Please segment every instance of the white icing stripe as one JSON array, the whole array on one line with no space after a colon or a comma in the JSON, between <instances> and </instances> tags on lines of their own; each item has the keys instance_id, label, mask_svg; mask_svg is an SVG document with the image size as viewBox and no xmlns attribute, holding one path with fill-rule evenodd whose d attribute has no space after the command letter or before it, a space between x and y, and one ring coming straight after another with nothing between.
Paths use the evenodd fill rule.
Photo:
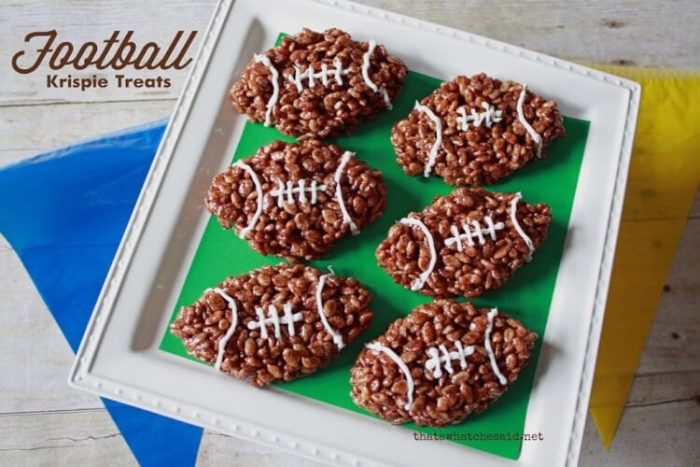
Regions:
<instances>
[{"instance_id":1,"label":"white icing stripe","mask_svg":"<svg viewBox=\"0 0 700 467\"><path fill-rule=\"evenodd\" d=\"M251 328L250 323L247 324L249 329L258 328L263 339L268 339L267 327L265 322L265 318L264 313L262 308L256 307L255 311L258 321L256 327L254 322L252 322L255 327Z\"/></svg>"},{"instance_id":2,"label":"white icing stripe","mask_svg":"<svg viewBox=\"0 0 700 467\"><path fill-rule=\"evenodd\" d=\"M341 161L334 175L334 180L336 184L336 198L341 211L343 222L349 225L352 234L356 236L359 232L359 229L350 216L345 205L342 193L342 187L341 185L342 175L348 162L355 154L349 151L346 151L342 156Z\"/></svg>"},{"instance_id":3,"label":"white icing stripe","mask_svg":"<svg viewBox=\"0 0 700 467\"><path fill-rule=\"evenodd\" d=\"M424 114L432 121L435 128L435 141L430 150L424 169L424 177L429 177L437 158L438 152L442 144L442 124L440 118L435 115L432 110L416 101L414 109Z\"/></svg>"},{"instance_id":4,"label":"white icing stripe","mask_svg":"<svg viewBox=\"0 0 700 467\"><path fill-rule=\"evenodd\" d=\"M371 90L375 92L379 92L379 89L369 76L370 59L376 47L376 43L374 40L370 40L368 44L368 48L367 52L363 56L363 62L361 70L362 76L364 81Z\"/></svg>"},{"instance_id":5,"label":"white icing stripe","mask_svg":"<svg viewBox=\"0 0 700 467\"><path fill-rule=\"evenodd\" d=\"M514 228L516 229L516 231L526 244L529 249L531 258L535 248L533 243L529 236L525 232L520 225L517 218L517 203L522 197L521 193L516 193L511 201L510 210L510 218Z\"/></svg>"},{"instance_id":6,"label":"white icing stripe","mask_svg":"<svg viewBox=\"0 0 700 467\"><path fill-rule=\"evenodd\" d=\"M484 344L490 359L490 364L494 373L497 377L501 385L507 385L507 380L498 367L494 351L493 351L491 343L491 334L493 326L493 321L494 317L498 314L498 310L496 308L492 308L488 314L488 323L487 328L485 332Z\"/></svg>"},{"instance_id":7,"label":"white icing stripe","mask_svg":"<svg viewBox=\"0 0 700 467\"><path fill-rule=\"evenodd\" d=\"M470 123L479 128L483 122L489 129L493 123L499 123L502 119L502 110L496 110L495 107L486 102L482 102L481 106L485 110L482 112L478 112L474 109L471 109L469 115L467 115L465 107L461 107L456 110L460 115L457 119L458 128L462 131L467 131Z\"/></svg>"},{"instance_id":8,"label":"white icing stripe","mask_svg":"<svg viewBox=\"0 0 700 467\"><path fill-rule=\"evenodd\" d=\"M443 359L443 363L445 366L446 371L452 375L453 371L451 364L450 358L450 354L447 350L445 346L443 344L439 344L439 349L443 356L442 359Z\"/></svg>"},{"instance_id":9,"label":"white icing stripe","mask_svg":"<svg viewBox=\"0 0 700 467\"><path fill-rule=\"evenodd\" d=\"M363 56L363 61L361 69L362 78L367 86L376 93L381 93L384 99L387 109L391 110L392 106L391 101L387 92L384 88L379 88L371 79L369 75L370 60L372 55L373 54L377 44L374 40L370 40L368 44L368 49Z\"/></svg>"},{"instance_id":10,"label":"white icing stripe","mask_svg":"<svg viewBox=\"0 0 700 467\"><path fill-rule=\"evenodd\" d=\"M310 204L315 205L317 200L317 195L319 191L324 192L328 187L324 184L318 185L316 180L312 180L309 187L306 186L306 180L302 179L297 182L298 186L296 188L293 181L288 181L286 185L280 180L276 180L277 186L270 194L277 197L277 204L280 208L284 206L285 198L286 195L286 202L290 204L294 202L294 195L298 193L298 199L301 204L305 204L307 201L306 193L310 193L311 197Z\"/></svg>"},{"instance_id":11,"label":"white icing stripe","mask_svg":"<svg viewBox=\"0 0 700 467\"><path fill-rule=\"evenodd\" d=\"M325 283L326 278L333 274L324 274L320 276L316 291L316 297L317 311L325 329L332 338L333 341L340 351L345 345L343 341L342 335L337 334L333 328L329 324L325 315L322 297L322 293Z\"/></svg>"},{"instance_id":12,"label":"white icing stripe","mask_svg":"<svg viewBox=\"0 0 700 467\"><path fill-rule=\"evenodd\" d=\"M295 331L294 322L303 320L303 314L299 313L292 314L292 308L291 304L287 302L283 306L284 315L281 321L282 323L286 322L288 334L291 336L295 336Z\"/></svg>"},{"instance_id":13,"label":"white icing stripe","mask_svg":"<svg viewBox=\"0 0 700 467\"><path fill-rule=\"evenodd\" d=\"M336 57L333 63L334 68L328 68L328 64L322 63L320 72L314 72L309 68L302 72L295 64L294 69L295 72L294 76L288 74L284 76L288 81L294 84L300 94L303 90L303 80L307 80L309 88L315 86L317 79L320 79L323 86L326 86L330 83L329 78L333 78L338 85L343 85L342 75L348 75L349 70L343 68L342 61Z\"/></svg>"},{"instance_id":14,"label":"white icing stripe","mask_svg":"<svg viewBox=\"0 0 700 467\"><path fill-rule=\"evenodd\" d=\"M270 80L273 87L273 92L267 104L264 126L271 126L271 117L274 106L276 105L279 98L279 74L277 70L266 55L262 54L255 54L254 59L256 63L261 63L269 69L271 75Z\"/></svg>"},{"instance_id":15,"label":"white icing stripe","mask_svg":"<svg viewBox=\"0 0 700 467\"><path fill-rule=\"evenodd\" d=\"M505 224L501 222L494 223L490 216L484 216L484 222L488 225L485 229L476 221L471 221L471 227L467 224L461 224L464 233L460 234L457 226L453 225L450 227L450 231L453 236L445 240L444 243L448 247L456 243L458 251L463 251L463 241L466 241L468 246L474 246L473 238L477 238L480 245L485 245L485 239L484 234L489 235L494 242L497 239L496 232L505 229Z\"/></svg>"},{"instance_id":16,"label":"white icing stripe","mask_svg":"<svg viewBox=\"0 0 700 467\"><path fill-rule=\"evenodd\" d=\"M437 347L429 347L426 352L430 358L426 361L424 365L427 370L433 372L433 377L440 378L443 374L442 365L449 374L455 373L450 360L458 360L460 364L461 369L467 369L467 363L466 358L475 352L475 347L471 345L463 349L461 341L455 341L455 351L448 351L446 347L442 344ZM492 370L498 379L501 385L507 385L507 378L502 374L498 366L491 342L491 335L493 328L493 321L498 312L497 308L492 308L487 315L488 322L484 337L484 346L487 352Z\"/></svg>"},{"instance_id":17,"label":"white icing stripe","mask_svg":"<svg viewBox=\"0 0 700 467\"><path fill-rule=\"evenodd\" d=\"M493 241L496 241L497 238L496 233L497 230L501 230L506 227L502 222L494 223L490 216L485 216L484 221L487 225L486 233L488 233Z\"/></svg>"},{"instance_id":18,"label":"white icing stripe","mask_svg":"<svg viewBox=\"0 0 700 467\"><path fill-rule=\"evenodd\" d=\"M390 98L386 89L381 89L381 93L385 103L387 110L392 110L393 106Z\"/></svg>"},{"instance_id":19,"label":"white icing stripe","mask_svg":"<svg viewBox=\"0 0 700 467\"><path fill-rule=\"evenodd\" d=\"M275 306L270 304L269 311L271 315L269 319L271 319L274 327L274 334L276 339L282 338L281 337L280 321L278 312Z\"/></svg>"},{"instance_id":20,"label":"white icing stripe","mask_svg":"<svg viewBox=\"0 0 700 467\"><path fill-rule=\"evenodd\" d=\"M434 242L433 236L423 222L415 218L407 217L399 221L401 224L418 227L423 233L430 249L430 261L427 269L421 273L419 277L411 284L411 290L416 291L422 289L435 266L437 257Z\"/></svg>"},{"instance_id":21,"label":"white icing stripe","mask_svg":"<svg viewBox=\"0 0 700 467\"><path fill-rule=\"evenodd\" d=\"M407 382L407 402L404 407L406 410L410 411L412 407L413 403L414 381L409 369L405 363L394 351L378 342L374 342L364 345L370 350L376 353L382 352L391 358L397 365L402 372L403 372Z\"/></svg>"},{"instance_id":22,"label":"white icing stripe","mask_svg":"<svg viewBox=\"0 0 700 467\"><path fill-rule=\"evenodd\" d=\"M467 362L466 358L474 353L475 347L471 345L463 348L461 341L454 341L456 351L448 352L447 348L441 344L439 348L431 347L426 351L430 358L425 363L425 367L428 371L432 371L435 378L440 378L443 374L441 366L445 367L446 371L450 374L454 372L451 364L451 360L459 360L461 370L467 368Z\"/></svg>"},{"instance_id":23,"label":"white icing stripe","mask_svg":"<svg viewBox=\"0 0 700 467\"><path fill-rule=\"evenodd\" d=\"M240 231L239 236L244 239L247 235L254 227L262 214L263 204L263 192L261 183L256 173L249 165L242 161L238 161L233 165L239 167L246 171L250 176L255 186L257 197L257 207L252 219L247 226Z\"/></svg>"},{"instance_id":24,"label":"white icing stripe","mask_svg":"<svg viewBox=\"0 0 700 467\"><path fill-rule=\"evenodd\" d=\"M543 144L541 135L539 135L529 123L526 119L524 115L523 108L524 100L526 96L526 85L523 85L522 90L519 96L517 103L517 108L518 120L526 130L532 139L537 145L537 156L539 159L542 155L542 144Z\"/></svg>"},{"instance_id":25,"label":"white icing stripe","mask_svg":"<svg viewBox=\"0 0 700 467\"><path fill-rule=\"evenodd\" d=\"M207 289L205 293L213 292L219 295L226 301L231 312L230 326L223 337L219 340L217 356L214 367L218 371L219 371L223 362L225 351L225 349L237 326L238 318L236 301L220 288L215 288L213 289Z\"/></svg>"},{"instance_id":26,"label":"white icing stripe","mask_svg":"<svg viewBox=\"0 0 700 467\"><path fill-rule=\"evenodd\" d=\"M272 324L274 328L274 336L277 340L281 338L281 325L286 324L289 335L294 337L295 333L294 323L303 320L303 315L299 312L292 314L292 308L290 303L285 303L283 307L284 314L281 318L277 309L274 305L268 305L268 311L270 316L266 318L264 314L264 310L260 307L256 307L256 311L257 321L253 320L248 322L247 327L250 330L260 329L261 338L268 338L267 326Z\"/></svg>"},{"instance_id":27,"label":"white icing stripe","mask_svg":"<svg viewBox=\"0 0 700 467\"><path fill-rule=\"evenodd\" d=\"M312 180L311 187L311 205L316 204L317 198L317 190L316 186L317 184L316 180ZM322 189L324 190L326 189L326 185L322 185ZM303 191L302 193L302 197L304 197Z\"/></svg>"}]
</instances>

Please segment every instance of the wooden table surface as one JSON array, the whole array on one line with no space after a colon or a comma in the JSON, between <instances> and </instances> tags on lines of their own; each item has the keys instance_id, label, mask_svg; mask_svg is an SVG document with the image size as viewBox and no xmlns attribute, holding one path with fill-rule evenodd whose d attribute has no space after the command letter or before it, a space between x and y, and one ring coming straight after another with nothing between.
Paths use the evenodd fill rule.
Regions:
<instances>
[{"instance_id":1,"label":"wooden table surface","mask_svg":"<svg viewBox=\"0 0 700 467\"><path fill-rule=\"evenodd\" d=\"M136 39L167 42L178 29L203 31L214 7L214 0L102 1L1 1L0 9L0 166L45 150L99 134L168 117L187 73L168 73L174 84L166 90L131 89L88 91L46 89L41 72L20 76L7 66L28 32L56 28L62 37L76 42L105 39L114 29L134 30ZM5 321L0 330L0 465L135 465L135 460L97 397L67 387L65 383L73 355L8 243L0 239L0 314ZM432 1L364 0L367 4L474 32L574 61L629 65L700 69L700 2L693 0L662 2L646 0L584 1L502 1L458 0ZM581 456L581 465L648 466L697 466L700 458L700 274L700 198L696 198L676 259L612 449L605 454L589 419L586 427ZM201 444L197 465L311 465L309 461L264 447L207 431Z\"/></svg>"}]
</instances>

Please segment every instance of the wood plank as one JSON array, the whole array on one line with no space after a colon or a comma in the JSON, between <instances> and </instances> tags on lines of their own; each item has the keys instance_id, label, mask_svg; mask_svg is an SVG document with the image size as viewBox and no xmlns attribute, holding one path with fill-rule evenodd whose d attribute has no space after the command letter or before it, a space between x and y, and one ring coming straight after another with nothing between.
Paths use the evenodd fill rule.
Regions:
<instances>
[{"instance_id":1,"label":"wood plank","mask_svg":"<svg viewBox=\"0 0 700 467\"><path fill-rule=\"evenodd\" d=\"M694 202L689 215L690 218L700 218L700 190L698 190L695 197Z\"/></svg>"},{"instance_id":2,"label":"wood plank","mask_svg":"<svg viewBox=\"0 0 700 467\"><path fill-rule=\"evenodd\" d=\"M41 465L40 459L61 459L61 463L79 460L79 465L101 465L108 459L108 465L134 465L133 460L105 411L2 416L0 426L0 465ZM692 465L699 453L694 439L698 437L698 409L695 401L628 409L623 418L620 433L609 453L603 451L590 418L585 429L580 465L585 466L609 465L628 466L661 465L656 460L664 459L663 465ZM201 442L197 466L241 465L273 466L277 465L312 466L321 464L249 442L207 431ZM662 436L665 442L657 442Z\"/></svg>"},{"instance_id":3,"label":"wood plank","mask_svg":"<svg viewBox=\"0 0 700 467\"><path fill-rule=\"evenodd\" d=\"M638 374L635 379L626 404L627 409L650 406L654 406L684 402L698 401L700 384L700 371L676 371L672 369L664 373Z\"/></svg>"},{"instance_id":4,"label":"wood plank","mask_svg":"<svg viewBox=\"0 0 700 467\"><path fill-rule=\"evenodd\" d=\"M45 148L25 148L27 149L7 150L0 150L0 171L7 166L15 163L40 153L46 150Z\"/></svg>"},{"instance_id":5,"label":"wood plank","mask_svg":"<svg viewBox=\"0 0 700 467\"><path fill-rule=\"evenodd\" d=\"M45 414L0 416L0 465L13 466L82 465L136 466L135 461L118 430L105 410L81 412L66 412Z\"/></svg>"},{"instance_id":6,"label":"wood plank","mask_svg":"<svg viewBox=\"0 0 700 467\"><path fill-rule=\"evenodd\" d=\"M580 460L580 467L607 465L619 467L668 466L686 466L697 465L697 461L700 457L700 446L697 441L700 437L700 405L694 400L675 403L632 408L628 408L623 415L617 435L609 451L605 452L600 442L590 416L587 419Z\"/></svg>"},{"instance_id":7,"label":"wood plank","mask_svg":"<svg viewBox=\"0 0 700 467\"><path fill-rule=\"evenodd\" d=\"M2 234L0 232L0 251L6 250L10 250L12 249L10 245Z\"/></svg>"},{"instance_id":8,"label":"wood plank","mask_svg":"<svg viewBox=\"0 0 700 467\"><path fill-rule=\"evenodd\" d=\"M20 106L0 108L0 151L19 151L28 148L53 148L100 135L152 122L166 118L171 114L175 104L174 100L145 101L139 105L129 102L66 104L57 104L37 106Z\"/></svg>"},{"instance_id":9,"label":"wood plank","mask_svg":"<svg viewBox=\"0 0 700 467\"><path fill-rule=\"evenodd\" d=\"M0 313L5 319L0 336L3 350L0 354L0 367L2 374L11 376L0 378L0 414L54 410L71 410L103 407L97 396L69 388L65 382L74 357L68 345L13 251L0 249L0 295L3 299L0 305Z\"/></svg>"},{"instance_id":10,"label":"wood plank","mask_svg":"<svg viewBox=\"0 0 700 467\"><path fill-rule=\"evenodd\" d=\"M700 293L700 276L697 272L697 268L700 263L700 219L695 218L689 220L678 248L674 262L666 283L666 292L662 297L646 347L638 368L638 374L648 374L674 372L700 372L700 314L698 308Z\"/></svg>"},{"instance_id":11,"label":"wood plank","mask_svg":"<svg viewBox=\"0 0 700 467\"><path fill-rule=\"evenodd\" d=\"M585 0L572 0L564 2L507 0L498 2L498 6L480 1L444 0L429 0L418 2L407 2L400 0L359 0L359 2L461 29L570 60L611 64L694 69L700 67L700 43L688 31L696 31L700 14L700 4L694 0L687 0L664 4L654 0L620 0L612 2L592 2ZM639 38L644 38L642 47Z\"/></svg>"},{"instance_id":12,"label":"wood plank","mask_svg":"<svg viewBox=\"0 0 700 467\"><path fill-rule=\"evenodd\" d=\"M206 430L201 442L196 465L200 467L213 467L225 465L248 465L260 467L271 466L306 467L323 466L327 465L308 459L255 443L234 438L230 436Z\"/></svg>"}]
</instances>

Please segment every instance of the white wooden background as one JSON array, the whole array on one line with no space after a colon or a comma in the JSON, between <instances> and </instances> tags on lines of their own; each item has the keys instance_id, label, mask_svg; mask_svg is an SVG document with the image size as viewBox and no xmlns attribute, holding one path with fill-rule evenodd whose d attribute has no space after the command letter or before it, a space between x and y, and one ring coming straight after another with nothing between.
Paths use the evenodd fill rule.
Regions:
<instances>
[{"instance_id":1,"label":"white wooden background","mask_svg":"<svg viewBox=\"0 0 700 467\"><path fill-rule=\"evenodd\" d=\"M169 90L45 90L41 70L30 76L17 76L9 67L11 55L21 48L26 32L57 28L62 37L75 41L105 39L114 29L134 29L136 39L166 42L178 29L205 29L215 0L31 1L0 1L0 166L45 150L94 135L160 119L170 114L186 73L169 73L174 85ZM10 247L0 239L0 315L4 319L0 331L0 465L135 465L135 461L97 397L67 388L65 382L73 355ZM530 1L434 0L419 2L392 0L362 0L366 3L474 32L572 60L613 64L700 69L700 1L690 0L662 2L647 0L583 1ZM659 311L632 389L618 434L610 452L604 453L590 420L586 427L581 459L581 465L645 466L697 465L700 454L700 274L700 197L696 199ZM308 461L207 431L199 452L198 465L311 465Z\"/></svg>"}]
</instances>

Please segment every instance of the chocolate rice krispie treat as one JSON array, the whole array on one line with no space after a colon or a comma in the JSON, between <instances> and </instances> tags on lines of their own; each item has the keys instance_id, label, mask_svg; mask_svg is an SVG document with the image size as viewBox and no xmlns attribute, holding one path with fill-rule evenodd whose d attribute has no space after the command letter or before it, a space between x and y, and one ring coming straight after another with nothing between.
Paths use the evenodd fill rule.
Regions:
<instances>
[{"instance_id":1,"label":"chocolate rice krispie treat","mask_svg":"<svg viewBox=\"0 0 700 467\"><path fill-rule=\"evenodd\" d=\"M248 381L254 386L263 387L273 382L289 381L314 373L325 366L359 335L366 330L372 318L369 308L371 296L359 282L352 278L341 278L301 264L282 264L275 266L267 266L244 275L228 278L214 288L209 289L191 306L182 307L177 318L170 326L171 332L182 340L190 355L234 377Z\"/></svg>"},{"instance_id":2,"label":"chocolate rice krispie treat","mask_svg":"<svg viewBox=\"0 0 700 467\"><path fill-rule=\"evenodd\" d=\"M392 107L392 103L404 82L407 69L401 60L389 55L386 49L373 41L365 42L354 41L348 33L336 28L320 33L307 29L295 35L283 38L280 45L254 57L253 61L247 65L240 79L233 85L230 94L234 108L256 122L262 122L266 126L273 126L283 133L292 136L312 136L323 138L349 133L358 124Z\"/></svg>"},{"instance_id":3,"label":"chocolate rice krispie treat","mask_svg":"<svg viewBox=\"0 0 700 467\"><path fill-rule=\"evenodd\" d=\"M445 83L415 106L406 118L398 122L393 128L391 138L399 164L407 174L429 176L435 173L451 185L466 185L479 186L494 183L526 165L529 161L546 156L546 147L556 138L564 135L563 122L556 103L534 94L523 84L495 79L482 73L471 77L461 76Z\"/></svg>"},{"instance_id":4,"label":"chocolate rice krispie treat","mask_svg":"<svg viewBox=\"0 0 700 467\"><path fill-rule=\"evenodd\" d=\"M530 360L537 337L519 322L494 308L477 308L470 303L457 303L452 300L438 300L433 303L419 306L406 317L393 322L382 336L365 346L351 371L351 397L355 404L391 423L398 424L412 421L418 425L438 427L459 423L471 414L484 411L503 394Z\"/></svg>"},{"instance_id":5,"label":"chocolate rice krispie treat","mask_svg":"<svg viewBox=\"0 0 700 467\"><path fill-rule=\"evenodd\" d=\"M376 250L376 257L380 266L386 270L396 282L411 290L435 297L465 296L476 297L489 290L495 289L503 285L511 275L527 261L546 238L551 217L550 209L547 205L540 203L534 205L523 202L520 193L514 194L488 192L481 189L458 188L449 195L435 198L433 203L420 212L411 213L391 227L387 237Z\"/></svg>"},{"instance_id":6,"label":"chocolate rice krispie treat","mask_svg":"<svg viewBox=\"0 0 700 467\"><path fill-rule=\"evenodd\" d=\"M254 156L236 162L224 172L215 177L206 198L206 205L209 211L216 216L223 227L235 229L239 236L247 240L253 249L264 255L273 255L310 260L322 256L341 238L349 234L355 234L382 214L385 204L385 189L380 172L374 171L352 153L313 139L308 139L298 143L274 142L259 149Z\"/></svg>"}]
</instances>

